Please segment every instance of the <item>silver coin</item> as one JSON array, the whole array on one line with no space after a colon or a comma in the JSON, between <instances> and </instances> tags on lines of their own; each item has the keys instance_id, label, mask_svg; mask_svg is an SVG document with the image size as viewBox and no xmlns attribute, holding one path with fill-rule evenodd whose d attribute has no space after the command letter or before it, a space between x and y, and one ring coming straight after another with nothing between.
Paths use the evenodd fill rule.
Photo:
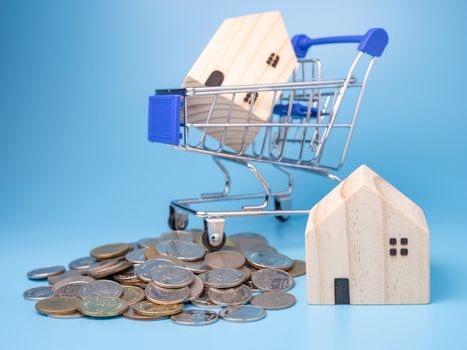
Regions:
<instances>
[{"instance_id":1,"label":"silver coin","mask_svg":"<svg viewBox=\"0 0 467 350\"><path fill-rule=\"evenodd\" d=\"M183 262L183 266L187 269L193 272L198 274L206 272L208 269L208 267L204 259L200 259L202 260L192 261L185 261Z\"/></svg>"},{"instance_id":2,"label":"silver coin","mask_svg":"<svg viewBox=\"0 0 467 350\"><path fill-rule=\"evenodd\" d=\"M151 254L150 260L162 260L172 262L174 265L179 266L184 266L183 263L183 261L175 257L168 255L164 255L157 253L153 255Z\"/></svg>"},{"instance_id":3,"label":"silver coin","mask_svg":"<svg viewBox=\"0 0 467 350\"><path fill-rule=\"evenodd\" d=\"M213 269L218 268L239 268L243 266L245 262L245 257L240 253L233 251L217 251L206 254L205 259L207 265Z\"/></svg>"},{"instance_id":4,"label":"silver coin","mask_svg":"<svg viewBox=\"0 0 467 350\"><path fill-rule=\"evenodd\" d=\"M249 287L252 292L262 292L262 290L261 290L256 286L254 284L251 280L247 280L249 281L244 282L246 286L247 285Z\"/></svg>"},{"instance_id":5,"label":"silver coin","mask_svg":"<svg viewBox=\"0 0 467 350\"><path fill-rule=\"evenodd\" d=\"M152 259L146 261L141 265L135 266L136 275L142 280L148 282L152 281L151 280L151 274L159 268L165 266L175 266L175 263L172 262L168 260L160 259Z\"/></svg>"},{"instance_id":6,"label":"silver coin","mask_svg":"<svg viewBox=\"0 0 467 350\"><path fill-rule=\"evenodd\" d=\"M195 275L193 277L193 282L188 286L190 290L189 294L186 299L185 301L190 301L196 299L203 293L204 289L204 284L201 278Z\"/></svg>"},{"instance_id":7,"label":"silver coin","mask_svg":"<svg viewBox=\"0 0 467 350\"><path fill-rule=\"evenodd\" d=\"M73 283L67 284L61 287L55 291L55 296L58 297L80 297L79 292L82 287L88 284L87 282L75 282Z\"/></svg>"},{"instance_id":8,"label":"silver coin","mask_svg":"<svg viewBox=\"0 0 467 350\"><path fill-rule=\"evenodd\" d=\"M51 285L53 285L62 280L66 278L78 276L81 276L81 271L75 270L71 270L69 271L65 271L64 273L48 277L48 283Z\"/></svg>"},{"instance_id":9,"label":"silver coin","mask_svg":"<svg viewBox=\"0 0 467 350\"><path fill-rule=\"evenodd\" d=\"M257 252L246 255L247 260L252 266L262 268L272 268L284 270L290 269L294 263L292 259L282 254L278 253L262 251L261 252Z\"/></svg>"},{"instance_id":10,"label":"silver coin","mask_svg":"<svg viewBox=\"0 0 467 350\"><path fill-rule=\"evenodd\" d=\"M181 241L175 241L166 241L158 243L156 246L157 251L162 254L169 255L176 257L183 261L194 261L203 258L206 252L205 248L198 244L189 242Z\"/></svg>"},{"instance_id":11,"label":"silver coin","mask_svg":"<svg viewBox=\"0 0 467 350\"><path fill-rule=\"evenodd\" d=\"M38 300L46 299L50 297L54 296L54 290L49 286L42 286L38 287L32 288L24 292L23 295L24 299L29 300L37 301Z\"/></svg>"},{"instance_id":12,"label":"silver coin","mask_svg":"<svg viewBox=\"0 0 467 350\"><path fill-rule=\"evenodd\" d=\"M288 308L294 305L296 301L295 297L289 293L278 291L274 291L272 292L266 292L255 295L251 300L251 304L269 310L276 310Z\"/></svg>"},{"instance_id":13,"label":"silver coin","mask_svg":"<svg viewBox=\"0 0 467 350\"><path fill-rule=\"evenodd\" d=\"M210 310L191 309L193 310L186 310L178 314L171 316L171 319L174 323L182 325L201 326L211 324L217 321L218 317L217 312Z\"/></svg>"},{"instance_id":14,"label":"silver coin","mask_svg":"<svg viewBox=\"0 0 467 350\"><path fill-rule=\"evenodd\" d=\"M124 255L126 260L135 264L140 264L144 263L146 259L144 253L146 249L147 248L143 248L139 249L133 250Z\"/></svg>"},{"instance_id":15,"label":"silver coin","mask_svg":"<svg viewBox=\"0 0 467 350\"><path fill-rule=\"evenodd\" d=\"M145 289L145 295L148 300L154 303L163 305L170 304L175 304L183 302L188 296L190 291L188 287L173 289L163 288L156 285L150 282Z\"/></svg>"},{"instance_id":16,"label":"silver coin","mask_svg":"<svg viewBox=\"0 0 467 350\"><path fill-rule=\"evenodd\" d=\"M83 299L97 297L114 297L119 298L123 293L123 288L117 283L112 281L104 280L99 280L97 281L91 282L85 285L81 288L79 292L79 296Z\"/></svg>"},{"instance_id":17,"label":"silver coin","mask_svg":"<svg viewBox=\"0 0 467 350\"><path fill-rule=\"evenodd\" d=\"M68 284L79 282L85 282L89 283L94 281L96 280L92 277L88 276L73 276L61 280L57 282L53 285L53 289L56 290Z\"/></svg>"},{"instance_id":18,"label":"silver coin","mask_svg":"<svg viewBox=\"0 0 467 350\"><path fill-rule=\"evenodd\" d=\"M113 276L114 279L119 282L125 281L129 281L133 280L138 279L135 268L134 267L130 267L130 268L115 274Z\"/></svg>"},{"instance_id":19,"label":"silver coin","mask_svg":"<svg viewBox=\"0 0 467 350\"><path fill-rule=\"evenodd\" d=\"M118 258L110 258L112 259L101 260L103 261L98 261L94 263L87 269L86 273L90 275L97 274L98 274L102 271L112 267L120 263L122 261Z\"/></svg>"},{"instance_id":20,"label":"silver coin","mask_svg":"<svg viewBox=\"0 0 467 350\"><path fill-rule=\"evenodd\" d=\"M57 314L48 314L47 316L52 318L63 319L75 319L84 317L84 315L79 312L73 312L75 313L61 315Z\"/></svg>"},{"instance_id":21,"label":"silver coin","mask_svg":"<svg viewBox=\"0 0 467 350\"><path fill-rule=\"evenodd\" d=\"M248 242L252 243L256 242L265 244L266 246L267 242L267 241L265 237L259 234L255 233L238 233L230 235L229 234L229 238L233 240L233 241L237 243L240 242Z\"/></svg>"},{"instance_id":22,"label":"silver coin","mask_svg":"<svg viewBox=\"0 0 467 350\"><path fill-rule=\"evenodd\" d=\"M252 273L251 279L254 284L260 289L266 291L284 291L288 290L293 287L294 283L293 277L287 272L282 270L270 269L261 269L263 270L258 270Z\"/></svg>"},{"instance_id":23,"label":"silver coin","mask_svg":"<svg viewBox=\"0 0 467 350\"><path fill-rule=\"evenodd\" d=\"M61 265L53 265L32 270L27 273L27 277L34 280L47 278L50 276L57 275L62 273L65 271L65 267Z\"/></svg>"},{"instance_id":24,"label":"silver coin","mask_svg":"<svg viewBox=\"0 0 467 350\"><path fill-rule=\"evenodd\" d=\"M172 231L164 233L163 232L159 238L158 237L158 242L177 241L194 242L194 236L192 232L190 231L184 231L178 230L180 231Z\"/></svg>"},{"instance_id":25,"label":"silver coin","mask_svg":"<svg viewBox=\"0 0 467 350\"><path fill-rule=\"evenodd\" d=\"M145 248L154 247L158 241L158 239L154 237L149 237L151 238L143 238L137 241L137 243L138 247L143 248Z\"/></svg>"},{"instance_id":26,"label":"silver coin","mask_svg":"<svg viewBox=\"0 0 467 350\"><path fill-rule=\"evenodd\" d=\"M290 274L294 277L298 277L306 274L306 262L302 260L300 260L294 259L294 263L293 267L287 272Z\"/></svg>"},{"instance_id":27,"label":"silver coin","mask_svg":"<svg viewBox=\"0 0 467 350\"><path fill-rule=\"evenodd\" d=\"M259 252L266 252L277 253L277 250L273 247L266 245L247 245L243 246L239 246L240 251L246 256Z\"/></svg>"},{"instance_id":28,"label":"silver coin","mask_svg":"<svg viewBox=\"0 0 467 350\"><path fill-rule=\"evenodd\" d=\"M265 310L260 307L256 306L248 305L240 305L236 306L229 306L224 308L220 311L219 316L226 321L233 322L240 322L240 323L257 321L263 319L266 315Z\"/></svg>"},{"instance_id":29,"label":"silver coin","mask_svg":"<svg viewBox=\"0 0 467 350\"><path fill-rule=\"evenodd\" d=\"M214 309L212 308L217 309L221 307L221 306L212 302L209 298L207 294L207 291L202 291L202 292L196 299L190 300L191 304L203 308Z\"/></svg>"},{"instance_id":30,"label":"silver coin","mask_svg":"<svg viewBox=\"0 0 467 350\"><path fill-rule=\"evenodd\" d=\"M211 270L199 276L203 279L204 284L211 287L220 288L230 288L242 284L245 278L245 273L240 270L228 268L217 269Z\"/></svg>"},{"instance_id":31,"label":"silver coin","mask_svg":"<svg viewBox=\"0 0 467 350\"><path fill-rule=\"evenodd\" d=\"M185 268L177 266L162 266L151 273L151 278L154 284L164 288L181 288L190 285L193 281L193 273Z\"/></svg>"},{"instance_id":32,"label":"silver coin","mask_svg":"<svg viewBox=\"0 0 467 350\"><path fill-rule=\"evenodd\" d=\"M208 296L213 303L223 306L227 306L244 304L248 302L252 297L252 292L247 286L243 284L237 287L224 289L210 288L208 291Z\"/></svg>"},{"instance_id":33,"label":"silver coin","mask_svg":"<svg viewBox=\"0 0 467 350\"><path fill-rule=\"evenodd\" d=\"M86 270L90 268L92 264L96 263L97 261L98 260L93 257L82 257L84 258L79 258L70 262L69 266L70 270Z\"/></svg>"}]
</instances>

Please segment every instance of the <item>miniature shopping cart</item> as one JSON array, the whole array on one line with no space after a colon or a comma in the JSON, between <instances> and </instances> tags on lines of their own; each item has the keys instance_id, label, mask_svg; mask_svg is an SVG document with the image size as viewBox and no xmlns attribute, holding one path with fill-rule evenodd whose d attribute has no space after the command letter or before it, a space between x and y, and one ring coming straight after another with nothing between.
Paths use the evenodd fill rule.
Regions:
<instances>
[{"instance_id":1,"label":"miniature shopping cart","mask_svg":"<svg viewBox=\"0 0 467 350\"><path fill-rule=\"evenodd\" d=\"M290 83L261 84L236 86L201 87L171 90L156 90L156 94L149 99L149 140L172 145L175 149L210 155L225 176L225 187L222 192L203 194L198 198L174 200L170 203L169 226L174 230L184 230L188 224L188 214L204 219L203 244L210 250L218 250L225 244L224 224L227 217L274 215L281 221L287 220L291 215L308 214L309 209L292 209L293 174L289 170L298 169L317 174L337 182L341 180L334 173L341 168L345 159L369 75L376 58L381 56L388 42L388 34L382 28L372 28L363 36L343 36L312 39L304 35L293 36L292 43L299 62ZM323 64L317 59L305 59L310 46L339 43L358 43L357 54L344 79L322 80ZM247 112L242 122L230 122L233 101L239 96L254 96L261 92L272 92L274 96L269 119L263 123L252 120L251 113ZM246 166L260 183L264 191L260 193L231 195L231 176L222 161L229 161ZM257 166L260 162L270 164L284 174L288 182L287 190L274 191ZM243 131L243 141L251 127L259 130L251 144L234 150L225 144L224 137L231 128ZM209 98L209 107L203 123L190 123L189 106L199 99L205 100ZM215 202L247 201L261 201L234 210L200 210L195 208ZM225 112L227 122L217 123L211 118L216 108L217 97L229 96L231 103ZM223 135L216 141L206 136L208 128L223 128ZM329 158L325 150L337 156ZM333 138L338 138L340 142L332 143Z\"/></svg>"}]
</instances>

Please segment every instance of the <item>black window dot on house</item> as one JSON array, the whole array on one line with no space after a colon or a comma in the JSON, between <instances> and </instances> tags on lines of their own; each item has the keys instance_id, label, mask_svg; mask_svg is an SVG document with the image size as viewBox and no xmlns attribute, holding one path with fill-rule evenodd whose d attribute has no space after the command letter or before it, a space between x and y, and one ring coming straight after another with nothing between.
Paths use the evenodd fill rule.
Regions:
<instances>
[{"instance_id":1,"label":"black window dot on house","mask_svg":"<svg viewBox=\"0 0 467 350\"><path fill-rule=\"evenodd\" d=\"M396 256L397 254L397 249L391 248L389 251L390 256Z\"/></svg>"},{"instance_id":2,"label":"black window dot on house","mask_svg":"<svg viewBox=\"0 0 467 350\"><path fill-rule=\"evenodd\" d=\"M258 97L258 93L256 91L254 94L250 93L247 93L244 98L243 100L245 103L249 103L250 105L256 101Z\"/></svg>"},{"instance_id":3,"label":"black window dot on house","mask_svg":"<svg viewBox=\"0 0 467 350\"><path fill-rule=\"evenodd\" d=\"M224 75L222 72L215 70L217 71L213 71L208 78L205 83L205 86L213 87L217 86L221 86L224 79Z\"/></svg>"},{"instance_id":4,"label":"black window dot on house","mask_svg":"<svg viewBox=\"0 0 467 350\"><path fill-rule=\"evenodd\" d=\"M266 63L269 65L273 65L273 64L278 56L274 53L271 53L269 57L268 58Z\"/></svg>"},{"instance_id":5,"label":"black window dot on house","mask_svg":"<svg viewBox=\"0 0 467 350\"><path fill-rule=\"evenodd\" d=\"M279 61L280 58L277 54L273 62L272 61L272 66L274 69L277 65Z\"/></svg>"},{"instance_id":6,"label":"black window dot on house","mask_svg":"<svg viewBox=\"0 0 467 350\"><path fill-rule=\"evenodd\" d=\"M400 252L401 256L407 256L408 254L408 249L406 248L402 248Z\"/></svg>"},{"instance_id":7,"label":"black window dot on house","mask_svg":"<svg viewBox=\"0 0 467 350\"><path fill-rule=\"evenodd\" d=\"M406 238L401 238L401 245L407 245L408 243L408 239Z\"/></svg>"},{"instance_id":8,"label":"black window dot on house","mask_svg":"<svg viewBox=\"0 0 467 350\"><path fill-rule=\"evenodd\" d=\"M397 242L396 238L390 238L389 242L391 246L392 245L396 245L397 243Z\"/></svg>"}]
</instances>

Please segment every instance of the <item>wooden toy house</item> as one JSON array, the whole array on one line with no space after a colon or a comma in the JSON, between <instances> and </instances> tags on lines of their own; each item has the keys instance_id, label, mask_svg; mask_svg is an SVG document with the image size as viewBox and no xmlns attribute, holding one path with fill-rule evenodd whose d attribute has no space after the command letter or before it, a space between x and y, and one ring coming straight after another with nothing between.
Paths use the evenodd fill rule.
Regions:
<instances>
[{"instance_id":1,"label":"wooden toy house","mask_svg":"<svg viewBox=\"0 0 467 350\"><path fill-rule=\"evenodd\" d=\"M188 73L183 83L182 88L195 87L203 87L232 86L268 83L284 83L288 81L297 64L297 60L288 34L280 12L275 11L227 19L220 26ZM266 92L237 94L233 100L232 95L226 94L218 95L209 123L259 123L267 121L281 93ZM207 128L207 134L218 140L222 140L228 146L238 151L246 149L251 143L258 132L259 128L229 127L227 131L222 127ZM202 98L198 97L191 99L187 97L187 109L190 123L206 123L213 99L212 96Z\"/></svg>"},{"instance_id":2,"label":"wooden toy house","mask_svg":"<svg viewBox=\"0 0 467 350\"><path fill-rule=\"evenodd\" d=\"M430 297L429 232L423 211L403 194L363 164L311 209L305 234L307 275L308 303L313 304L422 304L429 303Z\"/></svg>"}]
</instances>

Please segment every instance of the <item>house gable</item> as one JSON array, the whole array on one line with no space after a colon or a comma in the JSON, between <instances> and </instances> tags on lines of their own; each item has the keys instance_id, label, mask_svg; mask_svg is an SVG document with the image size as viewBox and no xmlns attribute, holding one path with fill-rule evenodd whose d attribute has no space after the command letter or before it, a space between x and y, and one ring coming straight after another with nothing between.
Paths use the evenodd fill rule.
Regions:
<instances>
[{"instance_id":1,"label":"house gable","mask_svg":"<svg viewBox=\"0 0 467 350\"><path fill-rule=\"evenodd\" d=\"M338 207L344 204L347 199L364 187L373 191L389 204L398 209L401 214L411 220L423 230L428 233L427 223L422 210L412 201L406 196L365 165L362 165L352 173L311 209L308 224L311 227L315 227Z\"/></svg>"}]
</instances>

